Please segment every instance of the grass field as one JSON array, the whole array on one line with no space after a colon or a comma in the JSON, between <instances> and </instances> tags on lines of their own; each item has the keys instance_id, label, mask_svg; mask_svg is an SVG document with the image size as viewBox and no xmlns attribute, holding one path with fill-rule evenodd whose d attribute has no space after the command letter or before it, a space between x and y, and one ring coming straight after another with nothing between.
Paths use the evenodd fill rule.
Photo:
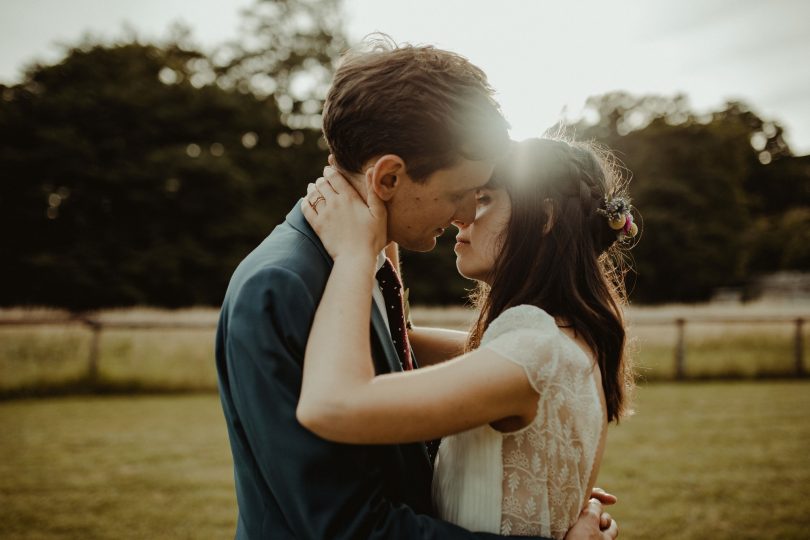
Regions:
<instances>
[{"instance_id":1,"label":"grass field","mask_svg":"<svg viewBox=\"0 0 810 540\"><path fill-rule=\"evenodd\" d=\"M6 539L52 539L229 538L233 535L236 512L227 437L218 399L212 395L64 398L0 402L0 537ZM620 497L620 503L611 511L620 523L622 539L805 539L810 531L810 500L802 491L810 482L810 420L810 382L661 383L639 388L635 416L612 428L599 483Z\"/></svg>"}]
</instances>

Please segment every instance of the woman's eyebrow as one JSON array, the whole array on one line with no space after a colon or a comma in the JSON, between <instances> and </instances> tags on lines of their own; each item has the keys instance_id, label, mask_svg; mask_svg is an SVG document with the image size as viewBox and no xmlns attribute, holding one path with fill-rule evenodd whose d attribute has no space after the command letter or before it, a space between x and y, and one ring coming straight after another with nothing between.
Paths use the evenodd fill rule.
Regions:
<instances>
[{"instance_id":1,"label":"woman's eyebrow","mask_svg":"<svg viewBox=\"0 0 810 540\"><path fill-rule=\"evenodd\" d=\"M487 183L483 185L480 189L494 190L498 189L502 186L502 182L494 175L489 178Z\"/></svg>"}]
</instances>

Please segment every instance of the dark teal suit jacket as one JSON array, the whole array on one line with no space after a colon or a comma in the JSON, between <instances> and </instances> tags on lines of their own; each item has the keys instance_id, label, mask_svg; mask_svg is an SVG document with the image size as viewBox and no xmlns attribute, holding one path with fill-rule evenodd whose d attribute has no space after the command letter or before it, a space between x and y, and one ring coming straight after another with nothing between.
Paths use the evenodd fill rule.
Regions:
<instances>
[{"instance_id":1,"label":"dark teal suit jacket","mask_svg":"<svg viewBox=\"0 0 810 540\"><path fill-rule=\"evenodd\" d=\"M301 386L304 351L314 315L331 270L332 260L296 205L286 218L235 270L224 299L216 339L216 359L220 394L233 455L238 509L237 539L462 539L495 536L473 533L433 517L430 498L432 470L424 444L376 445L347 445L325 441L298 424L295 413ZM372 352L377 374L401 370L395 349L379 309L372 303Z\"/></svg>"}]
</instances>

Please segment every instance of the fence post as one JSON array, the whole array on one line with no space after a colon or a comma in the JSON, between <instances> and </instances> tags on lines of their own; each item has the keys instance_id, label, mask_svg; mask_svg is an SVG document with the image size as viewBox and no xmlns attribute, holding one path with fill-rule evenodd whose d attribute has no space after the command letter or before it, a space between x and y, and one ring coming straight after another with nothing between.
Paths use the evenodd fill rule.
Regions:
<instances>
[{"instance_id":1,"label":"fence post","mask_svg":"<svg viewBox=\"0 0 810 540\"><path fill-rule=\"evenodd\" d=\"M88 381L91 387L95 388L98 381L99 365L100 343L100 337L102 326L100 322L90 319L85 319L85 322L92 332L89 356L88 361L88 368L87 375Z\"/></svg>"},{"instance_id":2,"label":"fence post","mask_svg":"<svg viewBox=\"0 0 810 540\"><path fill-rule=\"evenodd\" d=\"M683 380L685 377L685 357L686 353L685 346L685 325L686 321L682 317L675 320L677 332L675 355L675 376L677 380Z\"/></svg>"},{"instance_id":3,"label":"fence post","mask_svg":"<svg viewBox=\"0 0 810 540\"><path fill-rule=\"evenodd\" d=\"M796 328L794 346L795 372L796 376L800 378L805 376L803 357L804 350L803 341L803 329L804 319L800 317L796 319Z\"/></svg>"}]
</instances>

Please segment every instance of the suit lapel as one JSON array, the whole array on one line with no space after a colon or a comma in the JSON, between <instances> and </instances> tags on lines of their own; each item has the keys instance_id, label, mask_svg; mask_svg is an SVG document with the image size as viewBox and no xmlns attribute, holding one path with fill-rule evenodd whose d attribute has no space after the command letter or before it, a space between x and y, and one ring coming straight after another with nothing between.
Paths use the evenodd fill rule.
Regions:
<instances>
[{"instance_id":1,"label":"suit lapel","mask_svg":"<svg viewBox=\"0 0 810 540\"><path fill-rule=\"evenodd\" d=\"M383 357L381 360L378 355L374 355L375 366L378 373L395 372L402 371L398 356L390 334L381 313L372 298L371 313L371 323L372 335L376 340ZM315 232L306 220L300 208L301 198L286 217L286 221L294 228L309 238L317 247L329 267L333 266L333 261Z\"/></svg>"},{"instance_id":2,"label":"suit lapel","mask_svg":"<svg viewBox=\"0 0 810 540\"><path fill-rule=\"evenodd\" d=\"M285 219L288 224L310 239L315 245L330 268L333 266L333 261L315 232L306 220L301 210L300 205L304 199L300 199L294 206L292 210L288 214Z\"/></svg>"},{"instance_id":3,"label":"suit lapel","mask_svg":"<svg viewBox=\"0 0 810 540\"><path fill-rule=\"evenodd\" d=\"M388 328L376 303L372 298L371 313L371 323L373 332L383 352L386 362L387 369L384 372L398 372L402 371L399 359ZM379 371L382 366L377 365Z\"/></svg>"},{"instance_id":4,"label":"suit lapel","mask_svg":"<svg viewBox=\"0 0 810 540\"><path fill-rule=\"evenodd\" d=\"M390 332L376 303L372 297L371 308L372 351L376 350L379 354L372 354L376 373L401 372L402 368ZM331 268L333 265L333 261L320 240L303 215L300 208L301 198L286 217L286 221L294 228L306 236L315 244L322 255L326 264ZM420 466L424 467L428 478L432 468L425 444L421 443L414 443L407 445L400 445L404 447L410 447L416 450Z\"/></svg>"}]
</instances>

